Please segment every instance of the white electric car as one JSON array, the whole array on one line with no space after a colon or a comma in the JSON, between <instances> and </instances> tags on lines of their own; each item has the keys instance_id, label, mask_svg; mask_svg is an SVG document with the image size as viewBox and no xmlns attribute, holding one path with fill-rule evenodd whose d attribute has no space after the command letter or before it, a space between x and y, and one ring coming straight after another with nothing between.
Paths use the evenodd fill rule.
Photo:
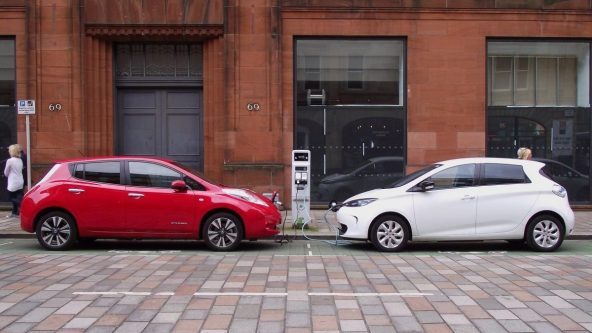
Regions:
<instances>
[{"instance_id":1,"label":"white electric car","mask_svg":"<svg viewBox=\"0 0 592 333\"><path fill-rule=\"evenodd\" d=\"M386 188L373 190L356 195L335 207L337 221L341 224L340 234L344 238L351 239L370 240L379 251L400 251L410 241L493 240L524 241L535 251L554 251L561 245L566 235L572 234L574 226L574 214L568 202L567 191L543 172L544 163L526 160L493 158L464 158L435 163L411 174Z\"/></svg>"}]
</instances>

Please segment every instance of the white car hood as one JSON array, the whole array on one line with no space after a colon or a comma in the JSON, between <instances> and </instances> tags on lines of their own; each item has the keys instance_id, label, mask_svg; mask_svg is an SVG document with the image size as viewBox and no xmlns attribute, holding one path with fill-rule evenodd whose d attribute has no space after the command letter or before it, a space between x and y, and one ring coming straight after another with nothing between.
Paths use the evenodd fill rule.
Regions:
<instances>
[{"instance_id":1,"label":"white car hood","mask_svg":"<svg viewBox=\"0 0 592 333\"><path fill-rule=\"evenodd\" d=\"M344 202L346 202L358 199L371 198L383 199L384 198L399 196L407 193L407 191L401 187L396 188L376 189L360 193L356 195L345 200Z\"/></svg>"}]
</instances>

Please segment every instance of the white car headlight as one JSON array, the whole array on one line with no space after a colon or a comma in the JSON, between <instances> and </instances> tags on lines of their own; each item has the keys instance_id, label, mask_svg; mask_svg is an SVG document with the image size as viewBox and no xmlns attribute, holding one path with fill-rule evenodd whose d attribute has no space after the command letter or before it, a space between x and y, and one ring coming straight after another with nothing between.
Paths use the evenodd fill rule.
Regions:
<instances>
[{"instance_id":1,"label":"white car headlight","mask_svg":"<svg viewBox=\"0 0 592 333\"><path fill-rule=\"evenodd\" d=\"M359 207L367 205L377 200L376 198L365 198L361 199L358 199L350 201L344 203L343 206L350 207Z\"/></svg>"},{"instance_id":2,"label":"white car headlight","mask_svg":"<svg viewBox=\"0 0 592 333\"><path fill-rule=\"evenodd\" d=\"M234 196L243 200L263 206L268 207L267 203L266 203L259 198L255 196L247 190L231 188L223 188L222 191L227 194Z\"/></svg>"},{"instance_id":3,"label":"white car headlight","mask_svg":"<svg viewBox=\"0 0 592 333\"><path fill-rule=\"evenodd\" d=\"M553 187L552 192L556 195L560 197L564 198L567 196L567 192L565 188L563 186L556 184L554 184Z\"/></svg>"}]
</instances>

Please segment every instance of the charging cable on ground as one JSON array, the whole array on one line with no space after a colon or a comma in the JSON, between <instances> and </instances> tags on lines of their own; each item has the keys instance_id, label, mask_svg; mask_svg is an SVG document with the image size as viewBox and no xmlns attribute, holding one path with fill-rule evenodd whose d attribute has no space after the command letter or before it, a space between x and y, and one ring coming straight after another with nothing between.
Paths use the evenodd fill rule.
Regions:
<instances>
[{"instance_id":1,"label":"charging cable on ground","mask_svg":"<svg viewBox=\"0 0 592 333\"><path fill-rule=\"evenodd\" d=\"M308 236L305 231L307 224L311 222L312 218L309 212L306 212L309 218L305 220L301 228L303 237L308 240L314 241L318 241L326 243L333 245L344 245L351 244L351 242L346 240L340 239L339 228L333 224L328 221L327 216L331 210L332 211L333 207L331 207L323 214L324 223L328 225L330 230L335 233L335 240L330 240L316 239ZM306 207L306 197L303 198L304 203L301 207ZM297 211L297 216L300 216L301 210L299 207ZM298 201L298 197L296 197L296 201Z\"/></svg>"}]
</instances>

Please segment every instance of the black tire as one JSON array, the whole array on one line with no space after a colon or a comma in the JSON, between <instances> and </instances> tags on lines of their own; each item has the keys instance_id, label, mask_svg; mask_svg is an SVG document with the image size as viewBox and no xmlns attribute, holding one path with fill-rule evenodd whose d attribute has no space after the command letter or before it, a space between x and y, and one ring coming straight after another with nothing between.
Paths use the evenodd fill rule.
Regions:
<instances>
[{"instance_id":1,"label":"black tire","mask_svg":"<svg viewBox=\"0 0 592 333\"><path fill-rule=\"evenodd\" d=\"M529 223L526 229L526 243L532 250L542 252L551 252L560 247L564 239L564 233L565 235L563 224L556 217L549 215L540 215L533 218Z\"/></svg>"},{"instance_id":2,"label":"black tire","mask_svg":"<svg viewBox=\"0 0 592 333\"><path fill-rule=\"evenodd\" d=\"M397 252L403 250L406 246L410 237L410 231L407 222L401 217L390 215L386 215L380 217L373 222L370 232L370 240L377 250L385 252Z\"/></svg>"},{"instance_id":3,"label":"black tire","mask_svg":"<svg viewBox=\"0 0 592 333\"><path fill-rule=\"evenodd\" d=\"M203 228L202 237L209 249L216 251L233 251L239 246L244 236L242 224L238 217L229 213L218 213L209 217L205 222Z\"/></svg>"},{"instance_id":4,"label":"black tire","mask_svg":"<svg viewBox=\"0 0 592 333\"><path fill-rule=\"evenodd\" d=\"M36 235L39 242L43 247L49 250L56 251L66 250L72 247L77 241L77 228L73 218L69 214L58 211L53 211L42 216L36 227Z\"/></svg>"}]
</instances>

